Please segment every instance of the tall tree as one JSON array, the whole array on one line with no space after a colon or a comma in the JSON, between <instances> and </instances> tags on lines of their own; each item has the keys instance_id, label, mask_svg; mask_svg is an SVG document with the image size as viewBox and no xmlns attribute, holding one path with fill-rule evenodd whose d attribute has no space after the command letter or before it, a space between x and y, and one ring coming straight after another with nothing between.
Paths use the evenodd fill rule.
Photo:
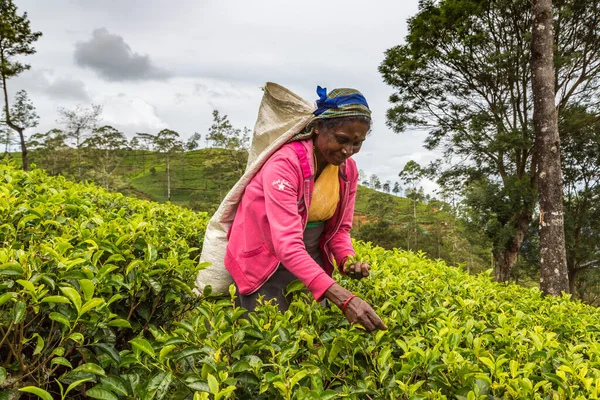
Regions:
<instances>
[{"instance_id":1,"label":"tall tree","mask_svg":"<svg viewBox=\"0 0 600 400\"><path fill-rule=\"evenodd\" d=\"M375 174L371 174L369 178L369 187L373 189L377 189L377 186L381 187L381 185L379 177Z\"/></svg>"},{"instance_id":2,"label":"tall tree","mask_svg":"<svg viewBox=\"0 0 600 400\"><path fill-rule=\"evenodd\" d=\"M393 195L399 196L401 191L401 190L399 182L396 181L394 184L392 191L395 194Z\"/></svg>"},{"instance_id":3,"label":"tall tree","mask_svg":"<svg viewBox=\"0 0 600 400\"><path fill-rule=\"evenodd\" d=\"M11 118L14 125L19 126L23 130L36 127L38 125L39 117L36 112L36 110L28 96L26 90L21 90L16 93L10 112ZM21 149L23 154L23 147L25 150L25 154L27 154L27 148L26 143L21 145ZM18 131L20 140L24 140L24 133Z\"/></svg>"},{"instance_id":4,"label":"tall tree","mask_svg":"<svg viewBox=\"0 0 600 400\"><path fill-rule=\"evenodd\" d=\"M190 136L187 141L185 146L187 151L192 151L197 149L199 145L199 143L201 139L201 134L200 134L196 132L194 134Z\"/></svg>"},{"instance_id":5,"label":"tall tree","mask_svg":"<svg viewBox=\"0 0 600 400\"><path fill-rule=\"evenodd\" d=\"M467 187L467 194L477 194L466 203L474 210L493 245L496 280L508 281L530 224L536 204L537 174L532 116L531 69L531 4L529 0L422 0L419 4L419 13L410 20L406 44L389 49L380 69L385 81L396 89L390 99L394 106L388 112L388 124L399 133L410 126L428 130L426 148L443 150L443 160L435 165L441 186ZM599 110L600 73L600 0L563 0L558 3L554 22L557 53L555 69L556 100L560 110L572 104L584 104L595 113Z\"/></svg>"},{"instance_id":6,"label":"tall tree","mask_svg":"<svg viewBox=\"0 0 600 400\"><path fill-rule=\"evenodd\" d=\"M400 179L411 189L407 193L407 197L413 200L413 216L414 232L415 246L417 242L418 232L417 207L417 202L423 198L423 194L422 187L419 191L418 184L423 178L424 173L421 167L417 162L410 160L405 165L403 169L399 174Z\"/></svg>"},{"instance_id":7,"label":"tall tree","mask_svg":"<svg viewBox=\"0 0 600 400\"><path fill-rule=\"evenodd\" d=\"M565 228L567 263L569 278L570 292L585 301L589 301L590 293L586 288L590 280L596 280L600 274L600 209L600 194L600 119L587 111L586 107L573 107L562 111L562 117L559 121L559 130L560 134L565 196Z\"/></svg>"},{"instance_id":8,"label":"tall tree","mask_svg":"<svg viewBox=\"0 0 600 400\"><path fill-rule=\"evenodd\" d=\"M108 190L113 179L113 175L116 169L120 164L128 147L128 142L124 134L111 126L104 126L94 130L92 134L83 141L83 146L96 168L99 168L102 176L101 180L104 187Z\"/></svg>"},{"instance_id":9,"label":"tall tree","mask_svg":"<svg viewBox=\"0 0 600 400\"><path fill-rule=\"evenodd\" d=\"M390 193L391 189L391 181L387 180L383 185L382 188L385 193Z\"/></svg>"},{"instance_id":10,"label":"tall tree","mask_svg":"<svg viewBox=\"0 0 600 400\"><path fill-rule=\"evenodd\" d=\"M5 149L4 148L5 157L9 156L8 155L10 145L13 144L12 135L11 135L13 131L11 130L9 126L3 123L4 124L0 124L0 143L4 145Z\"/></svg>"},{"instance_id":11,"label":"tall tree","mask_svg":"<svg viewBox=\"0 0 600 400\"><path fill-rule=\"evenodd\" d=\"M145 175L145 161L146 152L152 150L156 140L156 136L148 133L136 133L135 137L138 141L138 146L137 148L141 151L143 171L143 175Z\"/></svg>"},{"instance_id":12,"label":"tall tree","mask_svg":"<svg viewBox=\"0 0 600 400\"><path fill-rule=\"evenodd\" d=\"M560 151L560 139L558 129L557 112L555 106L555 80L552 0L533 0L532 11L532 91L534 104L533 111L533 121L535 129L535 140L538 168L537 172L540 219L540 288L544 294L557 296L564 292L569 293L568 274L565 247L563 203L563 188Z\"/></svg>"},{"instance_id":13,"label":"tall tree","mask_svg":"<svg viewBox=\"0 0 600 400\"><path fill-rule=\"evenodd\" d=\"M206 137L208 140L212 141L213 147L225 149L226 159L222 160L214 160L216 164L221 164L225 163L234 165L236 175L241 176L245 170L247 159L247 152L250 141L250 130L246 127L242 130L234 128L226 115L221 116L218 110L213 110L213 122Z\"/></svg>"},{"instance_id":14,"label":"tall tree","mask_svg":"<svg viewBox=\"0 0 600 400\"><path fill-rule=\"evenodd\" d=\"M83 173L82 168L82 149L85 138L95 129L102 111L102 106L92 104L90 108L79 106L71 110L63 108L59 108L59 123L64 125L67 136L73 140L76 149L77 161L77 179L81 182Z\"/></svg>"},{"instance_id":15,"label":"tall tree","mask_svg":"<svg viewBox=\"0 0 600 400\"><path fill-rule=\"evenodd\" d=\"M41 32L32 32L26 11L20 16L12 0L0 0L0 77L2 82L5 104L5 117L7 125L18 133L20 138L22 161L22 168L27 171L29 167L27 152L27 148L24 134L25 126L22 126L12 117L7 86L7 81L11 78L31 68L29 64L25 64L16 59L24 56L34 54L36 51L32 44L39 39L42 34Z\"/></svg>"},{"instance_id":16,"label":"tall tree","mask_svg":"<svg viewBox=\"0 0 600 400\"><path fill-rule=\"evenodd\" d=\"M50 175L65 174L69 169L69 158L67 154L70 150L66 143L67 137L64 132L58 129L53 129L45 133L37 133L32 135L27 145L34 151L35 162L47 170Z\"/></svg>"},{"instance_id":17,"label":"tall tree","mask_svg":"<svg viewBox=\"0 0 600 400\"><path fill-rule=\"evenodd\" d=\"M176 154L182 151L184 146L178 133L169 129L164 129L156 135L155 144L157 151L158 151L165 156L167 176L167 200L171 202L171 160Z\"/></svg>"}]
</instances>

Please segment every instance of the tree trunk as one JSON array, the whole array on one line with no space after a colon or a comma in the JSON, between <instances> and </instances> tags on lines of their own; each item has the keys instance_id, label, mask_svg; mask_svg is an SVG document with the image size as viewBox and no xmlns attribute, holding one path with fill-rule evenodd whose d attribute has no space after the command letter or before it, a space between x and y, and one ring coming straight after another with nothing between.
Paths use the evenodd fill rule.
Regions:
<instances>
[{"instance_id":1,"label":"tree trunk","mask_svg":"<svg viewBox=\"0 0 600 400\"><path fill-rule=\"evenodd\" d=\"M81 165L80 138L80 133L79 128L77 128L76 135L77 158L77 164L78 178L78 182L81 182L82 174L81 169Z\"/></svg>"},{"instance_id":2,"label":"tree trunk","mask_svg":"<svg viewBox=\"0 0 600 400\"><path fill-rule=\"evenodd\" d=\"M21 144L22 164L22 168L25 172L29 170L28 155L28 151L26 145L24 134L22 128L17 128L19 129L16 129L19 135Z\"/></svg>"},{"instance_id":3,"label":"tree trunk","mask_svg":"<svg viewBox=\"0 0 600 400\"><path fill-rule=\"evenodd\" d=\"M6 77L2 75L3 90L5 101L5 110L6 124L11 128L19 133L21 147L22 153L22 169L26 172L29 168L27 153L27 149L23 132L24 130L23 128L18 126L12 122L9 109L9 104L7 88L6 83Z\"/></svg>"},{"instance_id":4,"label":"tree trunk","mask_svg":"<svg viewBox=\"0 0 600 400\"><path fill-rule=\"evenodd\" d=\"M534 0L532 10L533 19L532 36L532 90L534 103L533 118L536 137L535 141L538 163L538 190L540 213L540 288L545 295L559 296L563 292L569 292L569 283L566 259L564 228L562 172L560 158L560 143L555 102L555 81L552 0Z\"/></svg>"},{"instance_id":5,"label":"tree trunk","mask_svg":"<svg viewBox=\"0 0 600 400\"><path fill-rule=\"evenodd\" d=\"M518 217L514 227L514 234L506 241L504 246L493 251L494 270L495 274L495 280L499 282L508 282L510 278L512 270L516 263L520 250L531 220L532 210L527 206L525 206Z\"/></svg>"},{"instance_id":6,"label":"tree trunk","mask_svg":"<svg viewBox=\"0 0 600 400\"><path fill-rule=\"evenodd\" d=\"M170 158L168 154L167 156L167 200L170 201L171 201L171 192L170 173Z\"/></svg>"}]
</instances>

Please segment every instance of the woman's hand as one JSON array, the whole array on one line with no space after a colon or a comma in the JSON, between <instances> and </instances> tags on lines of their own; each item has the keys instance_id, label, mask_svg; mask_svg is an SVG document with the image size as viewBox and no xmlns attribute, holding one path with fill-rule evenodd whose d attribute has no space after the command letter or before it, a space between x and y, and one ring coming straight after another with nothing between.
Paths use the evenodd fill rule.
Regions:
<instances>
[{"instance_id":1,"label":"woman's hand","mask_svg":"<svg viewBox=\"0 0 600 400\"><path fill-rule=\"evenodd\" d=\"M352 295L352 293L336 283L331 286L325 293L325 297L342 309L345 303L344 315L350 323L357 323L363 326L366 330L370 332L377 329L383 330L387 330L387 328L383 322L368 303L358 297L355 297L346 302Z\"/></svg>"},{"instance_id":2,"label":"woman's hand","mask_svg":"<svg viewBox=\"0 0 600 400\"><path fill-rule=\"evenodd\" d=\"M377 329L382 330L387 330L387 327L367 302L358 297L355 297L350 300L346 306L344 314L348 321L353 324L357 323L363 326L369 332L373 331Z\"/></svg>"},{"instance_id":3,"label":"woman's hand","mask_svg":"<svg viewBox=\"0 0 600 400\"><path fill-rule=\"evenodd\" d=\"M370 272L370 265L366 262L359 261L355 261L350 258L349 257L344 268L344 273L350 277L354 279L361 279L369 276Z\"/></svg>"}]
</instances>

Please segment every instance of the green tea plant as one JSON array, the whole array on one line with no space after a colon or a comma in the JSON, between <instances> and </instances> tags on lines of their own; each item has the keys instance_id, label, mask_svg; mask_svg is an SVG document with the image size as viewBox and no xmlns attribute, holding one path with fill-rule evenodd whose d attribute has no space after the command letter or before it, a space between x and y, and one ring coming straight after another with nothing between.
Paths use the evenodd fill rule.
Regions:
<instances>
[{"instance_id":1,"label":"green tea plant","mask_svg":"<svg viewBox=\"0 0 600 400\"><path fill-rule=\"evenodd\" d=\"M295 298L284 314L267 301L250 314L236 305L234 287L226 297L211 296L209 290L199 299L191 291L207 216L169 205L160 205L105 192L95 186L70 183L61 178L49 178L42 171L22 172L0 165L0 399L18 398L67 399L340 399L590 399L600 397L600 311L568 298L544 298L538 290L492 282L489 272L474 276L419 254L397 250L389 251L356 241L357 259L369 261L373 269L370 278L356 282L337 275L342 284L371 303L390 329L372 334L348 323L338 309L315 303L298 281L289 287Z\"/></svg>"},{"instance_id":2,"label":"green tea plant","mask_svg":"<svg viewBox=\"0 0 600 400\"><path fill-rule=\"evenodd\" d=\"M373 268L371 278L357 282L338 276L344 284L373 304L390 330L369 334L357 326L350 326L336 308L323 307L312 300L297 283L289 289L297 293L288 311L283 314L268 303L244 317L244 310L235 306L233 288L229 299L205 299L198 308L196 317L178 322L173 329L152 330L154 338L131 352L131 369L153 371L153 375L141 384L149 398L196 399L321 399L325 398L376 399L588 399L600 396L600 350L599 339L600 313L594 308L564 298L543 298L538 290L492 282L489 273L473 276L418 254L374 248L369 244L355 243L359 258L370 262ZM155 381L167 386L157 391Z\"/></svg>"},{"instance_id":3,"label":"green tea plant","mask_svg":"<svg viewBox=\"0 0 600 400\"><path fill-rule=\"evenodd\" d=\"M194 307L198 300L190 289L198 268L197 260L208 216L176 207L127 198L119 194L109 193L95 186L71 183L60 177L50 178L40 170L25 173L5 165L0 165L0 398L17 397L16 389L45 398L74 398L80 394L93 398L116 398L111 392L103 393L101 389L89 389L91 384L102 381L116 393L123 393L120 371L121 351L131 348L130 341L157 326L165 328Z\"/></svg>"}]
</instances>

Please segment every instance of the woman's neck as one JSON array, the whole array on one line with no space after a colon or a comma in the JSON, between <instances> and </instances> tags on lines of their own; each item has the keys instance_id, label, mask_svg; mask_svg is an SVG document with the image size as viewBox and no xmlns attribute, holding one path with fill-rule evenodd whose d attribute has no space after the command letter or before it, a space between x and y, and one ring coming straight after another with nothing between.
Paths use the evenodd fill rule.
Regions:
<instances>
[{"instance_id":1,"label":"woman's neck","mask_svg":"<svg viewBox=\"0 0 600 400\"><path fill-rule=\"evenodd\" d=\"M315 178L316 180L328 164L327 162L318 150L316 146L314 148Z\"/></svg>"}]
</instances>

